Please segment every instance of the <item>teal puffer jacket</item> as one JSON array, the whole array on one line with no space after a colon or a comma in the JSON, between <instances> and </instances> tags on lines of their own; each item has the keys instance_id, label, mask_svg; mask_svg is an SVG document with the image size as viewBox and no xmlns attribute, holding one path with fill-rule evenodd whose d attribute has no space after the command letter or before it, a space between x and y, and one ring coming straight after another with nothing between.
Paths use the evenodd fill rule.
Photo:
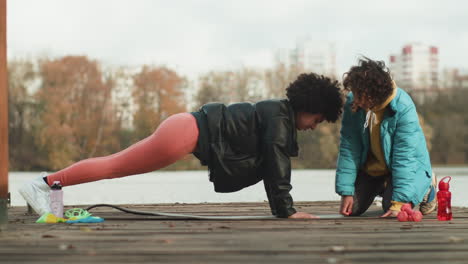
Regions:
<instances>
[{"instance_id":1,"label":"teal puffer jacket","mask_svg":"<svg viewBox=\"0 0 468 264\"><path fill-rule=\"evenodd\" d=\"M411 202L415 205L421 202L429 187L432 173L429 155L425 139L413 101L407 93L398 87L396 96L390 103L381 123L381 142L386 164L392 175L393 191L392 200L402 202ZM354 113L350 110L353 102L353 96L351 92L347 97L342 122L339 157L337 163L335 190L340 195L354 195L355 182L358 171L366 162L369 145L369 129L364 127L366 116L365 111L361 109Z\"/></svg>"}]
</instances>

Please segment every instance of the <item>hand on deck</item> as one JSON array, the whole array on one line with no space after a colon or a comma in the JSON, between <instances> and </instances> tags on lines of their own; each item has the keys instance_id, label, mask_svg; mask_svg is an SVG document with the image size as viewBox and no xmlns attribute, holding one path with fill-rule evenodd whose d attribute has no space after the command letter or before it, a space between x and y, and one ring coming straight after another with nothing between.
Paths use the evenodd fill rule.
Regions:
<instances>
[{"instance_id":1,"label":"hand on deck","mask_svg":"<svg viewBox=\"0 0 468 264\"><path fill-rule=\"evenodd\" d=\"M288 218L295 219L313 219L318 218L317 216L303 212L296 212L296 213L288 217Z\"/></svg>"},{"instance_id":2,"label":"hand on deck","mask_svg":"<svg viewBox=\"0 0 468 264\"><path fill-rule=\"evenodd\" d=\"M387 212L380 216L381 217L397 217L398 213L399 213L398 211L388 210Z\"/></svg>"},{"instance_id":3,"label":"hand on deck","mask_svg":"<svg viewBox=\"0 0 468 264\"><path fill-rule=\"evenodd\" d=\"M341 199L340 213L343 215L348 216L352 213L352 210L354 201L353 196L342 196Z\"/></svg>"}]
</instances>

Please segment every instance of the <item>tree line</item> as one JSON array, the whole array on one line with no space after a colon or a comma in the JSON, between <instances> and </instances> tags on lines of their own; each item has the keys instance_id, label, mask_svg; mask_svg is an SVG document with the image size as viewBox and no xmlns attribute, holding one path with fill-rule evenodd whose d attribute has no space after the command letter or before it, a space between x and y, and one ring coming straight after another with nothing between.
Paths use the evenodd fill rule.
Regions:
<instances>
[{"instance_id":1,"label":"tree line","mask_svg":"<svg viewBox=\"0 0 468 264\"><path fill-rule=\"evenodd\" d=\"M97 61L84 56L65 56L60 58L14 59L8 61L9 103L9 140L10 170L23 171L56 171L82 159L112 154L121 150L151 134L164 119L175 113L195 111L203 104L214 101L228 103L247 101L253 102L269 98L283 98L287 87L303 70L296 66L287 67L280 65L264 70L251 69L246 67L231 71L213 71L200 75L195 84L174 70L166 66L144 65L137 67L104 67ZM468 122L463 114L466 106L458 95L442 94L419 106L423 125L434 162L438 164L465 163L467 158L467 146L456 141L466 137L465 133ZM334 168L338 152L340 123L336 124L322 124L314 132L299 132L300 157L293 159L293 168ZM191 156L167 168L172 170L201 169L199 162Z\"/></svg>"}]
</instances>

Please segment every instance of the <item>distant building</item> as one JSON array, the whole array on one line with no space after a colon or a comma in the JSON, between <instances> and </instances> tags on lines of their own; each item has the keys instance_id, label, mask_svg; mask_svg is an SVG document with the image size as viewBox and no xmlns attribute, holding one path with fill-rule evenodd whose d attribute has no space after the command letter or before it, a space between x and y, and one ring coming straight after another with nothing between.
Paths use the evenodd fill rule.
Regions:
<instances>
[{"instance_id":1,"label":"distant building","mask_svg":"<svg viewBox=\"0 0 468 264\"><path fill-rule=\"evenodd\" d=\"M468 74L464 74L466 75L461 75L457 76L456 83L456 88L463 89L468 89Z\"/></svg>"},{"instance_id":2,"label":"distant building","mask_svg":"<svg viewBox=\"0 0 468 264\"><path fill-rule=\"evenodd\" d=\"M279 49L275 55L275 61L277 65L281 64L287 67L296 66L302 71L308 72L312 72L334 78L337 78L336 57L336 49L333 43L317 41L308 38L304 38L297 41L295 49Z\"/></svg>"},{"instance_id":3,"label":"distant building","mask_svg":"<svg viewBox=\"0 0 468 264\"><path fill-rule=\"evenodd\" d=\"M406 89L410 92L430 92L439 89L439 52L437 47L417 43L413 43L404 46L401 51L401 54L392 54L389 59L390 60L389 67L392 73L394 79L399 86Z\"/></svg>"},{"instance_id":4,"label":"distant building","mask_svg":"<svg viewBox=\"0 0 468 264\"><path fill-rule=\"evenodd\" d=\"M459 69L455 68L447 68L442 71L440 86L441 89L468 89L468 71L466 70Z\"/></svg>"},{"instance_id":5,"label":"distant building","mask_svg":"<svg viewBox=\"0 0 468 264\"><path fill-rule=\"evenodd\" d=\"M289 67L294 64L295 58L294 60L294 55L291 50L283 48L282 48L276 51L274 60L276 65L282 65L286 67Z\"/></svg>"}]
</instances>

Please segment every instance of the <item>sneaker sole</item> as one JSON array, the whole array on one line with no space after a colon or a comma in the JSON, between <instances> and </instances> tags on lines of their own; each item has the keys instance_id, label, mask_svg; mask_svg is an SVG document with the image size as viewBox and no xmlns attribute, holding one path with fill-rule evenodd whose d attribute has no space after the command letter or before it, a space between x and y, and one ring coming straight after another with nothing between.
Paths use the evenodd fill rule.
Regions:
<instances>
[{"instance_id":1,"label":"sneaker sole","mask_svg":"<svg viewBox=\"0 0 468 264\"><path fill-rule=\"evenodd\" d=\"M426 209L423 204L422 208L420 205L420 210L423 215L426 215L432 213L437 207L437 198L433 198L435 199L431 202L426 204L428 205L432 203L433 203L431 207L427 208Z\"/></svg>"},{"instance_id":2,"label":"sneaker sole","mask_svg":"<svg viewBox=\"0 0 468 264\"><path fill-rule=\"evenodd\" d=\"M437 207L437 196L435 196L433 200L434 201L428 202L430 203L422 202L420 205L420 210L423 215L426 215L432 213ZM431 186L435 187L434 188L434 192L437 192L437 177L434 172L433 174L432 172ZM426 206L430 206L429 208L425 208Z\"/></svg>"}]
</instances>

